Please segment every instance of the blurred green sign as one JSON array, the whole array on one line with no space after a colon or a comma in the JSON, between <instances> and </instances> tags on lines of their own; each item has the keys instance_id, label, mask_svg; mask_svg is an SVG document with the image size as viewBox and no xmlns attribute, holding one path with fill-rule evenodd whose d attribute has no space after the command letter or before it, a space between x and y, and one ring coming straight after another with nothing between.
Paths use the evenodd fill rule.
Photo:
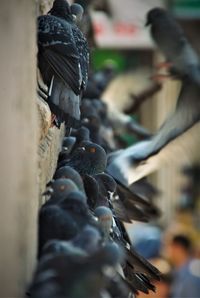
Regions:
<instances>
[{"instance_id":1,"label":"blurred green sign","mask_svg":"<svg viewBox=\"0 0 200 298\"><path fill-rule=\"evenodd\" d=\"M200 19L200 0L172 0L171 2L172 6L172 10L174 14L178 17L192 19L190 18Z\"/></svg>"}]
</instances>

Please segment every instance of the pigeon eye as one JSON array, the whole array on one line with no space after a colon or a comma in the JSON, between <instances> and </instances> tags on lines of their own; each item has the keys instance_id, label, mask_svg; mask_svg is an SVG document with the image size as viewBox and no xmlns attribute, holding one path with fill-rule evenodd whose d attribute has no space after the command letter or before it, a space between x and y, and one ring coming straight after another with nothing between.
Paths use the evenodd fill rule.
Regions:
<instances>
[{"instance_id":1,"label":"pigeon eye","mask_svg":"<svg viewBox=\"0 0 200 298\"><path fill-rule=\"evenodd\" d=\"M91 147L89 151L92 153L95 153L96 152L96 148L92 147Z\"/></svg>"},{"instance_id":2,"label":"pigeon eye","mask_svg":"<svg viewBox=\"0 0 200 298\"><path fill-rule=\"evenodd\" d=\"M66 187L63 185L60 186L60 191L64 191Z\"/></svg>"}]
</instances>

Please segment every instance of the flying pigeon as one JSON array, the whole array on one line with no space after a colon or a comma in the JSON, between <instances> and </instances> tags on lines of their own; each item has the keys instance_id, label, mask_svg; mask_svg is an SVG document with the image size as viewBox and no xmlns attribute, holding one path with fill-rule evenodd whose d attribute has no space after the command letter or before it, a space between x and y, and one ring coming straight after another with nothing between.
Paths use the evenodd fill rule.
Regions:
<instances>
[{"instance_id":1,"label":"flying pigeon","mask_svg":"<svg viewBox=\"0 0 200 298\"><path fill-rule=\"evenodd\" d=\"M151 34L153 39L162 53L163 53L166 58L166 65L169 65L169 69L171 73L177 76L182 78L186 76L190 78L194 83L200 84L200 69L199 58L197 54L188 40L182 28L176 21L173 16L169 12L162 8L154 8L147 13L147 20L146 25L151 27Z\"/></svg>"}]
</instances>

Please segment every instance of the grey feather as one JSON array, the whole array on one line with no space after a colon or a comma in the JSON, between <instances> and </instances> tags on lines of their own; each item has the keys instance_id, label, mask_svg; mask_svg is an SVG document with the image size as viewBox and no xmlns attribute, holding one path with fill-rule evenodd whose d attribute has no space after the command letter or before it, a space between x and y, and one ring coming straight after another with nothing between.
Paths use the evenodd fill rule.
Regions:
<instances>
[{"instance_id":1,"label":"grey feather","mask_svg":"<svg viewBox=\"0 0 200 298\"><path fill-rule=\"evenodd\" d=\"M159 48L166 58L168 62L172 63L171 71L176 75L183 77L187 76L196 83L200 84L200 69L199 58L192 46L189 42L182 29L180 25L176 21L170 13L165 10L161 8L154 8L148 12L147 17L147 21L146 25L151 25L151 34L153 39Z\"/></svg>"}]
</instances>

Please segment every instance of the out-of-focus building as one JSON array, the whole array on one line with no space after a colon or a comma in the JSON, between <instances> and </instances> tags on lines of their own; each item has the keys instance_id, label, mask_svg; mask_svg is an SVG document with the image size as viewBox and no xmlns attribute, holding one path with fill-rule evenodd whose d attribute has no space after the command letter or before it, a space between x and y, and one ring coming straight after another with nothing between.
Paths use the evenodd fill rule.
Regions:
<instances>
[{"instance_id":1,"label":"out-of-focus building","mask_svg":"<svg viewBox=\"0 0 200 298\"><path fill-rule=\"evenodd\" d=\"M123 101L127 101L128 93L132 92L137 94L149 84L148 80L151 72L156 64L164 59L157 49L154 46L147 28L145 28L145 17L148 10L154 7L160 6L168 8L181 24L194 47L198 52L200 49L198 28L200 23L200 1L192 0L174 0L168 1L150 0L124 0L123 2L119 0L107 0L107 5L109 8L108 14L104 11L94 11L92 15L96 36L96 40L98 48L93 54L93 64L97 69L102 66L105 61L109 59L114 60L118 66L118 69L123 72L131 70L135 72L133 76L132 85L130 77L124 76L121 82L121 88L119 83L113 85L113 101L118 106L122 105L115 102L120 101L120 89L125 90L127 84L127 96L124 95ZM179 169L185 164L191 163L195 148L185 151L183 148L177 157L165 167L153 174L150 178L162 192L162 196L158 202L163 210L162 223L169 223L173 216L179 195L182 182L182 176ZM162 91L158 93L151 99L144 103L140 109L138 115L142 124L154 132L158 129L172 110L174 109L181 85L175 81L167 80L163 85ZM107 101L111 98L112 90L108 90L105 95ZM146 76L143 68L146 67ZM141 73L140 80L138 78Z\"/></svg>"}]
</instances>

